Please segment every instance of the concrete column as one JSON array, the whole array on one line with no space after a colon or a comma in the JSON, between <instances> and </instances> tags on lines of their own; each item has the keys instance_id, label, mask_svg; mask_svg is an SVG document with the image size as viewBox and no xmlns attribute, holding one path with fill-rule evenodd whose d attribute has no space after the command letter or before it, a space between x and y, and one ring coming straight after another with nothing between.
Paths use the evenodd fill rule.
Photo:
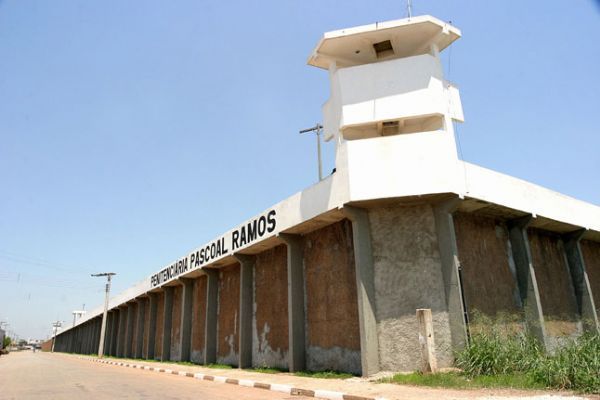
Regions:
<instances>
[{"instance_id":1,"label":"concrete column","mask_svg":"<svg viewBox=\"0 0 600 400\"><path fill-rule=\"evenodd\" d=\"M192 316L193 310L193 297L194 283L193 279L185 278L180 278L179 280L183 286L181 310L180 333L181 352L180 361L190 361L191 347Z\"/></svg>"},{"instance_id":2,"label":"concrete column","mask_svg":"<svg viewBox=\"0 0 600 400\"><path fill-rule=\"evenodd\" d=\"M146 298L140 298L137 302L136 337L136 345L134 351L134 358L143 358L143 343L145 323L145 312Z\"/></svg>"},{"instance_id":3,"label":"concrete column","mask_svg":"<svg viewBox=\"0 0 600 400\"><path fill-rule=\"evenodd\" d=\"M172 286L164 287L164 310L163 327L162 350L161 361L170 361L171 339L172 325L173 303L173 295L174 289Z\"/></svg>"},{"instance_id":4,"label":"concrete column","mask_svg":"<svg viewBox=\"0 0 600 400\"><path fill-rule=\"evenodd\" d=\"M113 325L111 331L111 346L110 353L108 353L112 356L116 356L117 354L118 342L118 336L120 317L120 311L117 307L113 311Z\"/></svg>"},{"instance_id":5,"label":"concrete column","mask_svg":"<svg viewBox=\"0 0 600 400\"><path fill-rule=\"evenodd\" d=\"M453 198L434 205L434 213L437 237L441 261L442 273L445 291L446 304L448 312L451 336L453 349L458 350L464 348L467 343L468 333L468 322L467 309L462 288L461 266L459 261L454 222L452 214L455 212L460 202L460 198Z\"/></svg>"},{"instance_id":6,"label":"concrete column","mask_svg":"<svg viewBox=\"0 0 600 400\"><path fill-rule=\"evenodd\" d=\"M294 372L306 370L305 315L304 280L303 257L303 240L301 236L289 234L281 233L278 236L287 244L287 266L288 288L288 333L289 337L288 346L288 357L289 371Z\"/></svg>"},{"instance_id":7,"label":"concrete column","mask_svg":"<svg viewBox=\"0 0 600 400\"><path fill-rule=\"evenodd\" d=\"M123 306L119 308L119 321L117 341L117 357L124 357L125 353L126 329L127 316L128 312L127 306Z\"/></svg>"},{"instance_id":8,"label":"concrete column","mask_svg":"<svg viewBox=\"0 0 600 400\"><path fill-rule=\"evenodd\" d=\"M217 328L218 284L218 271L216 270L207 269L203 271L207 274L207 295L206 304L205 327L204 364L206 365L216 363L217 347Z\"/></svg>"},{"instance_id":9,"label":"concrete column","mask_svg":"<svg viewBox=\"0 0 600 400\"><path fill-rule=\"evenodd\" d=\"M154 293L149 293L149 301L150 311L149 320L148 335L146 353L146 359L154 360L155 354L155 344L157 325L158 294Z\"/></svg>"},{"instance_id":10,"label":"concrete column","mask_svg":"<svg viewBox=\"0 0 600 400\"><path fill-rule=\"evenodd\" d=\"M125 335L125 340L124 357L128 358L132 357L134 329L134 317L136 312L134 303L127 303L127 315Z\"/></svg>"},{"instance_id":11,"label":"concrete column","mask_svg":"<svg viewBox=\"0 0 600 400\"><path fill-rule=\"evenodd\" d=\"M238 368L248 368L252 367L252 354L253 332L252 326L254 303L254 269L256 257L254 256L239 254L233 254L240 264L240 298L238 327L239 329L239 353Z\"/></svg>"},{"instance_id":12,"label":"concrete column","mask_svg":"<svg viewBox=\"0 0 600 400\"><path fill-rule=\"evenodd\" d=\"M599 332L600 328L593 295L588 277L584 260L580 245L580 240L585 232L585 228L565 235L563 235L563 239L566 256L571 276L579 313L583 326L585 331L594 332Z\"/></svg>"},{"instance_id":13,"label":"concrete column","mask_svg":"<svg viewBox=\"0 0 600 400\"><path fill-rule=\"evenodd\" d=\"M547 348L546 338L547 338L544 321L542 307L531 254L527 232L527 228L533 219L531 215L527 215L508 222L509 235L512 252L516 270L517 284L525 316L525 321L529 331L539 340L540 344Z\"/></svg>"},{"instance_id":14,"label":"concrete column","mask_svg":"<svg viewBox=\"0 0 600 400\"><path fill-rule=\"evenodd\" d=\"M357 294L361 352L361 367L363 376L368 376L379 372L379 347L377 329L375 295L374 272L369 218L367 210L346 205L343 209L344 213L352 223L354 253L355 257L355 272L357 287Z\"/></svg>"},{"instance_id":15,"label":"concrete column","mask_svg":"<svg viewBox=\"0 0 600 400\"><path fill-rule=\"evenodd\" d=\"M112 334L112 327L114 322L113 320L113 316L114 316L113 312L109 310L107 314L107 322L105 338L104 349L104 355L110 355L110 351L112 338L111 332Z\"/></svg>"}]
</instances>

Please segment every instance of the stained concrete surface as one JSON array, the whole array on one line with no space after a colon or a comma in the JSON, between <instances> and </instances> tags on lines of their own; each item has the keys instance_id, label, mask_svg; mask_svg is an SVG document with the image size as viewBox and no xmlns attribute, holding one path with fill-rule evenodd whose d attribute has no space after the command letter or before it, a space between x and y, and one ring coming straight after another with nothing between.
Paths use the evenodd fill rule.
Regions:
<instances>
[{"instance_id":1,"label":"stained concrete surface","mask_svg":"<svg viewBox=\"0 0 600 400\"><path fill-rule=\"evenodd\" d=\"M257 256L254 275L254 291L253 346L253 365L258 367L265 366L272 366L284 369L288 368L288 334L287 249L285 245L281 245L261 253Z\"/></svg>"},{"instance_id":2,"label":"stained concrete surface","mask_svg":"<svg viewBox=\"0 0 600 400\"><path fill-rule=\"evenodd\" d=\"M600 315L600 244L598 243L586 240L582 240L580 244L584 259L593 297L595 302L595 306L598 314Z\"/></svg>"},{"instance_id":3,"label":"stained concrete surface","mask_svg":"<svg viewBox=\"0 0 600 400\"><path fill-rule=\"evenodd\" d=\"M537 229L529 228L528 233L533 265L534 266L547 333L551 337L566 337L582 333L582 326L578 321L577 306L573 288L562 241L558 235Z\"/></svg>"},{"instance_id":4,"label":"stained concrete surface","mask_svg":"<svg viewBox=\"0 0 600 400\"><path fill-rule=\"evenodd\" d=\"M418 338L419 330L416 315L416 308L427 308L432 309L436 354L439 367L452 366L452 354L450 329L444 294L445 293L433 211L429 205L411 207L403 206L374 209L369 211L375 276L376 312L380 350L380 365L382 370L395 371L413 371L421 366L421 356Z\"/></svg>"},{"instance_id":5,"label":"stained concrete surface","mask_svg":"<svg viewBox=\"0 0 600 400\"><path fill-rule=\"evenodd\" d=\"M357 374L361 373L360 350L360 336L358 318L355 266L351 223L347 219L305 235L304 255L307 335L307 370L338 370Z\"/></svg>"},{"instance_id":6,"label":"stained concrete surface","mask_svg":"<svg viewBox=\"0 0 600 400\"><path fill-rule=\"evenodd\" d=\"M15 400L58 399L62 400L83 398L99 400L108 399L185 400L200 399L225 400L292 399L290 395L258 389L231 385L225 385L161 373L156 373L95 363L63 355L27 351L14 353L0 358L0 398L4 400ZM304 397L294 396L293 399L308 399Z\"/></svg>"}]
</instances>

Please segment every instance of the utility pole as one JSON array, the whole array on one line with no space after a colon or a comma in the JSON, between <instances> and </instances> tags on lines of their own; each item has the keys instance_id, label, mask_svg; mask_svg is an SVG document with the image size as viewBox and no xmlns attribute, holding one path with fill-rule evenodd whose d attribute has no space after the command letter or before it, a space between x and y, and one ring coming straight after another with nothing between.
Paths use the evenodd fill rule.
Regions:
<instances>
[{"instance_id":1,"label":"utility pole","mask_svg":"<svg viewBox=\"0 0 600 400\"><path fill-rule=\"evenodd\" d=\"M58 330L62 325L61 321L58 321L58 320L52 324L53 328L53 336L51 352L54 352L55 345L57 332Z\"/></svg>"},{"instance_id":2,"label":"utility pole","mask_svg":"<svg viewBox=\"0 0 600 400\"><path fill-rule=\"evenodd\" d=\"M317 123L314 127L305 129L300 131L299 133L302 134L311 132L315 132L316 134L317 141L318 163L318 173L319 181L323 180L322 167L321 144L320 135L321 137L321 131L323 127L321 124Z\"/></svg>"},{"instance_id":3,"label":"utility pole","mask_svg":"<svg viewBox=\"0 0 600 400\"><path fill-rule=\"evenodd\" d=\"M105 291L105 302L103 315L101 329L100 340L98 350L98 357L101 358L103 357L104 349L104 340L106 327L107 313L108 309L109 297L111 282L111 277L117 274L115 273L110 272L106 273L91 274L92 277L100 277L107 276L107 281Z\"/></svg>"}]
</instances>

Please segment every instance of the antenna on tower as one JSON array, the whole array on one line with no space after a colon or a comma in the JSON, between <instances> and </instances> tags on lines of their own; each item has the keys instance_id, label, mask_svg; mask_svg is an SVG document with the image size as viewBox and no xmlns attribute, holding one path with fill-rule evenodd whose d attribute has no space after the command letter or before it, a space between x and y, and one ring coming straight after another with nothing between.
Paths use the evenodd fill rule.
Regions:
<instances>
[{"instance_id":1,"label":"antenna on tower","mask_svg":"<svg viewBox=\"0 0 600 400\"><path fill-rule=\"evenodd\" d=\"M407 13L409 21L412 16L412 2L411 0L407 0Z\"/></svg>"}]
</instances>

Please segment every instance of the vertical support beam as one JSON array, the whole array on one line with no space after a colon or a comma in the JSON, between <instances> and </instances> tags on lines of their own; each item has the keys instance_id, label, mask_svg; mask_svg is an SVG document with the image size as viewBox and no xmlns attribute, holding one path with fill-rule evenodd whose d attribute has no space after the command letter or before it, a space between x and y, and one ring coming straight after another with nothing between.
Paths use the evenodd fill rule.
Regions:
<instances>
[{"instance_id":1,"label":"vertical support beam","mask_svg":"<svg viewBox=\"0 0 600 400\"><path fill-rule=\"evenodd\" d=\"M157 321L158 299L158 295L155 293L149 293L149 304L150 308L149 313L149 322L147 344L145 359L153 360L155 356L155 345L156 339Z\"/></svg>"},{"instance_id":2,"label":"vertical support beam","mask_svg":"<svg viewBox=\"0 0 600 400\"><path fill-rule=\"evenodd\" d=\"M141 298L137 301L136 338L136 345L134 351L134 358L143 358L143 340L144 336L145 320L146 298Z\"/></svg>"},{"instance_id":3,"label":"vertical support beam","mask_svg":"<svg viewBox=\"0 0 600 400\"><path fill-rule=\"evenodd\" d=\"M127 315L128 311L127 306L121 306L119 309L119 321L117 341L117 357L124 357L125 349L126 334L126 329Z\"/></svg>"},{"instance_id":4,"label":"vertical support beam","mask_svg":"<svg viewBox=\"0 0 600 400\"><path fill-rule=\"evenodd\" d=\"M240 290L239 319L239 353L238 368L248 368L252 367L252 353L253 331L252 326L254 306L254 278L255 256L245 255L237 253L233 255L240 262Z\"/></svg>"},{"instance_id":5,"label":"vertical support beam","mask_svg":"<svg viewBox=\"0 0 600 400\"><path fill-rule=\"evenodd\" d=\"M181 361L190 361L191 349L192 314L193 312L193 295L194 283L193 279L185 278L181 278L178 280L182 283L183 287L181 310L180 334L181 352Z\"/></svg>"},{"instance_id":6,"label":"vertical support beam","mask_svg":"<svg viewBox=\"0 0 600 400\"><path fill-rule=\"evenodd\" d=\"M355 274L356 278L361 354L361 367L363 376L369 376L379 372L379 347L377 329L374 275L374 269L369 218L367 210L355 207L345 206L343 210L346 216L352 223L354 253L355 257Z\"/></svg>"},{"instance_id":7,"label":"vertical support beam","mask_svg":"<svg viewBox=\"0 0 600 400\"><path fill-rule=\"evenodd\" d=\"M453 214L456 210L460 202L460 198L453 198L437 204L433 207L434 213L437 237L441 261L443 279L445 291L445 295L451 334L452 344L454 350L460 350L466 346L468 339L468 321L464 296L462 288L461 266L459 260L455 229L453 218Z\"/></svg>"},{"instance_id":8,"label":"vertical support beam","mask_svg":"<svg viewBox=\"0 0 600 400\"><path fill-rule=\"evenodd\" d=\"M204 270L207 275L207 295L206 304L205 327L204 361L205 365L216 363L217 347L217 310L218 302L218 271L209 269Z\"/></svg>"},{"instance_id":9,"label":"vertical support beam","mask_svg":"<svg viewBox=\"0 0 600 400\"><path fill-rule=\"evenodd\" d=\"M134 325L133 323L135 311L134 308L135 307L134 303L129 303L126 305L127 313L124 346L124 352L123 356L126 358L131 358L132 353L133 335L133 329Z\"/></svg>"},{"instance_id":10,"label":"vertical support beam","mask_svg":"<svg viewBox=\"0 0 600 400\"><path fill-rule=\"evenodd\" d=\"M114 321L114 312L110 311L107 314L107 322L105 339L104 350L104 355L110 355L110 351L113 337L112 336L112 332Z\"/></svg>"},{"instance_id":11,"label":"vertical support beam","mask_svg":"<svg viewBox=\"0 0 600 400\"><path fill-rule=\"evenodd\" d=\"M303 266L303 240L301 236L289 234L281 233L278 236L287 244L287 267L288 289L288 333L289 337L288 348L288 357L289 371L294 372L306 370L305 319L304 273Z\"/></svg>"},{"instance_id":12,"label":"vertical support beam","mask_svg":"<svg viewBox=\"0 0 600 400\"><path fill-rule=\"evenodd\" d=\"M579 313L585 331L600 333L600 327L596 310L593 296L583 256L580 245L580 241L586 229L582 229L563 236L564 247L571 276Z\"/></svg>"},{"instance_id":13,"label":"vertical support beam","mask_svg":"<svg viewBox=\"0 0 600 400\"><path fill-rule=\"evenodd\" d=\"M547 348L547 339L542 308L534 267L531 254L527 232L527 228L533 219L532 215L525 215L525 216L512 220L508 222L509 236L514 261L516 269L517 283L525 317L525 321L529 331L537 338L541 345Z\"/></svg>"},{"instance_id":14,"label":"vertical support beam","mask_svg":"<svg viewBox=\"0 0 600 400\"><path fill-rule=\"evenodd\" d=\"M173 305L173 299L174 287L168 286L164 288L164 309L162 347L161 361L169 361L170 359L172 323Z\"/></svg>"},{"instance_id":15,"label":"vertical support beam","mask_svg":"<svg viewBox=\"0 0 600 400\"><path fill-rule=\"evenodd\" d=\"M113 311L113 325L111 331L111 337L112 335L111 344L110 354L111 356L115 356L117 355L118 343L118 335L120 319L120 315L121 313L119 308L115 308Z\"/></svg>"}]
</instances>

